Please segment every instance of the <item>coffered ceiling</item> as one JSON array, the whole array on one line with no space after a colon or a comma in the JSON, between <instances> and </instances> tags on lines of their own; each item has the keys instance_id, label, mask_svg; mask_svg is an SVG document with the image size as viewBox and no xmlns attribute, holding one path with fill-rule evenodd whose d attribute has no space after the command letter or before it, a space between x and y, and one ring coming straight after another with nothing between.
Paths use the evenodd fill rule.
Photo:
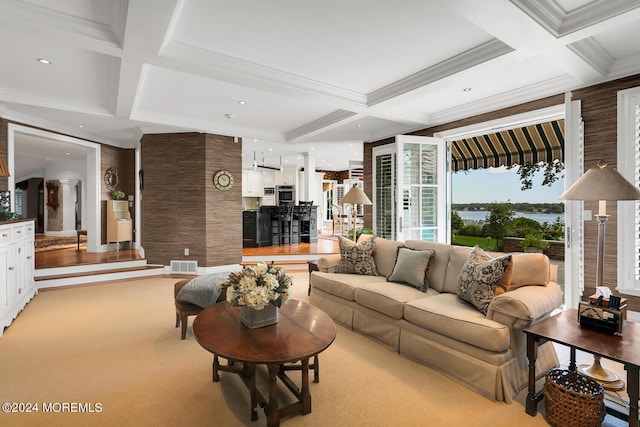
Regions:
<instances>
[{"instance_id":1,"label":"coffered ceiling","mask_svg":"<svg viewBox=\"0 0 640 427\"><path fill-rule=\"evenodd\" d=\"M301 163L301 153L313 153L319 168L346 170L348 160L360 160L362 142L372 141L640 72L640 0L397 0L393 2L364 0L308 2L285 0L0 0L0 116L119 147L134 147L143 133L198 131L244 138L245 164L252 163L254 152L268 164ZM39 58L52 61L48 66L37 62Z\"/></svg>"}]
</instances>

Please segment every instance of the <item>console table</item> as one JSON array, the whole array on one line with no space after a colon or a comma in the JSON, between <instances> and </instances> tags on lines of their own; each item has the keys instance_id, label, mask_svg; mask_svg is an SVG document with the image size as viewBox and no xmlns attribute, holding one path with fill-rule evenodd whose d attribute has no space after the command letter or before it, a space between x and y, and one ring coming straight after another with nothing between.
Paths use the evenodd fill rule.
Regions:
<instances>
[{"instance_id":1,"label":"console table","mask_svg":"<svg viewBox=\"0 0 640 427\"><path fill-rule=\"evenodd\" d=\"M625 325L621 335L608 335L588 329L580 327L578 320L578 312L574 309L568 309L556 315L523 329L527 337L527 354L529 365L528 392L526 400L526 413L533 416L537 415L537 404L543 397L543 392L536 392L536 380L535 366L538 345L550 341L570 347L570 361L569 370L576 371L576 349L622 363L627 373L627 393L629 397L629 409L628 414L607 406L607 412L619 418L628 420L629 426L639 427L638 411L640 360L640 353L637 348L640 344L640 324L629 322Z\"/></svg>"},{"instance_id":2,"label":"console table","mask_svg":"<svg viewBox=\"0 0 640 427\"><path fill-rule=\"evenodd\" d=\"M263 406L267 417L267 426L279 426L280 418L298 413L307 414L311 412L311 396L309 386L309 368L313 368L318 381L318 362L317 357L313 365L309 365L309 359L326 349L336 337L336 326L332 319L320 309L307 303L296 300L289 300L279 309L279 320L276 324L260 328L250 329L241 324L240 307L233 307L227 302L217 303L203 310L196 318L193 324L194 335L199 344L214 355L213 366L213 382L219 381L219 371L229 372L239 375L249 391L251 402L251 412L252 422L257 420L257 405ZM268 399L261 394L256 384L256 367L259 363L267 366L269 378L268 385ZM277 401L277 382L278 378L296 398L295 403L279 408ZM301 389L285 373L290 370L301 370ZM218 357L227 359L228 365L220 365ZM292 365L295 361L300 364Z\"/></svg>"}]
</instances>

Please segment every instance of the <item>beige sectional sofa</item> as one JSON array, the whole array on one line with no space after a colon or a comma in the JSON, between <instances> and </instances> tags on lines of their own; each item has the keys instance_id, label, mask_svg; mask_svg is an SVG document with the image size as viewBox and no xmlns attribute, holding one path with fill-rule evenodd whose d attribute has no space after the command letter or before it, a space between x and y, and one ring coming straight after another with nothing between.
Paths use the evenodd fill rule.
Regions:
<instances>
[{"instance_id":1,"label":"beige sectional sofa","mask_svg":"<svg viewBox=\"0 0 640 427\"><path fill-rule=\"evenodd\" d=\"M310 302L325 311L339 324L372 338L390 349L440 372L489 399L508 402L526 386L528 377L524 328L549 316L562 302L562 292L555 280L556 269L543 254L512 254L513 267L509 290L491 299L486 315L457 296L459 274L466 262L471 248L421 241L408 241L401 243L377 237L373 251L378 276L339 273L335 272L341 257L337 254L326 256L318 260L319 271L312 273ZM425 292L403 284L386 281L395 267L397 248L402 245L414 249L435 249L427 272L428 288ZM549 369L558 365L558 360L551 342L539 346L536 371L541 376Z\"/></svg>"}]
</instances>

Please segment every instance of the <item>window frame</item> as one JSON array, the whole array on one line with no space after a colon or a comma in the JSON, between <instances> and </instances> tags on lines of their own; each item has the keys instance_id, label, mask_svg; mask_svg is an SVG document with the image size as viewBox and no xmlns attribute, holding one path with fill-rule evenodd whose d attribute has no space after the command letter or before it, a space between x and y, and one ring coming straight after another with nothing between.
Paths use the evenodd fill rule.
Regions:
<instances>
[{"instance_id":1,"label":"window frame","mask_svg":"<svg viewBox=\"0 0 640 427\"><path fill-rule=\"evenodd\" d=\"M637 277L636 270L640 265L640 260L636 254L640 254L640 237L638 232L640 225L640 201L618 201L617 230L617 291L622 294L636 296L640 296L640 278ZM636 179L636 157L640 158L640 130L635 129L636 123L640 123L640 95L640 86L617 92L617 159L618 171L627 179L636 185L640 184L640 176Z\"/></svg>"}]
</instances>

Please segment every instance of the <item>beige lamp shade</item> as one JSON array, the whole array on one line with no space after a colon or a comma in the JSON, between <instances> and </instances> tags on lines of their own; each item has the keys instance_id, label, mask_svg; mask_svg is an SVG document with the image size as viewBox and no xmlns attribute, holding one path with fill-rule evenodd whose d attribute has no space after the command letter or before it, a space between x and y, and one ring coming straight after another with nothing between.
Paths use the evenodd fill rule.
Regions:
<instances>
[{"instance_id":1,"label":"beige lamp shade","mask_svg":"<svg viewBox=\"0 0 640 427\"><path fill-rule=\"evenodd\" d=\"M622 176L617 170L612 167L607 167L607 164L601 161L597 166L590 169L581 177L567 190L560 197L560 199L567 200L574 200L595 201L606 200L610 201L625 200L636 200L640 199L640 189Z\"/></svg>"},{"instance_id":2,"label":"beige lamp shade","mask_svg":"<svg viewBox=\"0 0 640 427\"><path fill-rule=\"evenodd\" d=\"M0 153L0 177L6 177L10 176L9 170L6 162L3 156Z\"/></svg>"},{"instance_id":3,"label":"beige lamp shade","mask_svg":"<svg viewBox=\"0 0 640 427\"><path fill-rule=\"evenodd\" d=\"M357 212L356 205L360 204L365 205L372 205L372 203L363 191L357 186L353 186L343 197L340 202L342 204L353 204L353 241L356 241L356 234Z\"/></svg>"},{"instance_id":4,"label":"beige lamp shade","mask_svg":"<svg viewBox=\"0 0 640 427\"><path fill-rule=\"evenodd\" d=\"M342 204L353 204L372 205L372 203L363 191L358 187L354 186L344 195L340 202Z\"/></svg>"}]
</instances>

